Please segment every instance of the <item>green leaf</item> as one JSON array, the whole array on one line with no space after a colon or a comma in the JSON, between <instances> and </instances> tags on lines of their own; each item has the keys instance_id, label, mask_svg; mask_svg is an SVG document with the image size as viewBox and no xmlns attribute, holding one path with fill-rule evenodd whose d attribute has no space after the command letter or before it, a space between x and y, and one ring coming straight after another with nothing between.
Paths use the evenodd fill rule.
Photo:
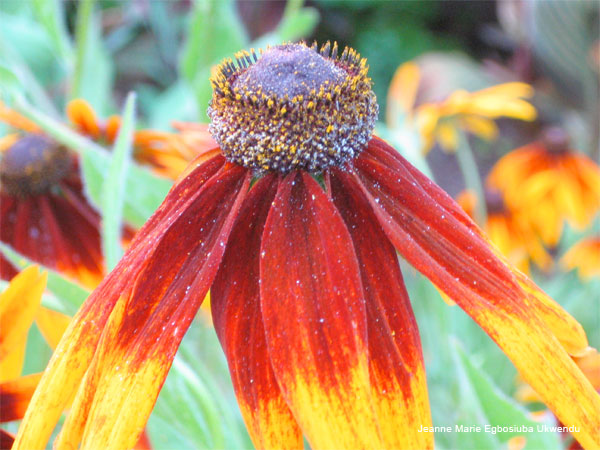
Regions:
<instances>
[{"instance_id":1,"label":"green leaf","mask_svg":"<svg viewBox=\"0 0 600 450\"><path fill-rule=\"evenodd\" d=\"M252 448L235 400L231 394L232 388L225 360L214 331L211 327L198 320L193 322L182 343L167 378L150 419L148 428L153 444L158 448L204 449L223 448L233 448L237 449Z\"/></svg>"},{"instance_id":2,"label":"green leaf","mask_svg":"<svg viewBox=\"0 0 600 450\"><path fill-rule=\"evenodd\" d=\"M33 261L19 253L4 243L0 243L0 252L16 267L20 270L34 264L38 265L42 269L48 272L47 288L56 298L47 300L45 306L71 316L75 314L91 292L74 282L69 280L57 272L47 267Z\"/></svg>"},{"instance_id":3,"label":"green leaf","mask_svg":"<svg viewBox=\"0 0 600 450\"><path fill-rule=\"evenodd\" d=\"M141 227L162 202L169 190L171 185L170 181L154 175L149 171L134 164L129 164L125 188L127 195L124 200L123 216L127 222L137 227ZM85 182L85 190L89 200L98 207L101 203L103 184L108 172L108 157L104 154L89 151L82 154L82 171Z\"/></svg>"},{"instance_id":4,"label":"green leaf","mask_svg":"<svg viewBox=\"0 0 600 450\"><path fill-rule=\"evenodd\" d=\"M477 367L461 347L457 339L452 338L450 346L459 380L461 404L466 408L473 408L473 413L478 422L465 423L465 425L477 425L483 428L482 432L470 434L478 437L482 435L492 436L502 443L507 443L510 438L523 435L526 439L526 449L544 449L549 450L562 448L558 434L551 432L538 432L537 428L540 423L533 420L528 416L528 412L494 385L493 381ZM496 448L496 446L487 447L481 442L483 448ZM487 432L485 426L489 427Z\"/></svg>"},{"instance_id":5,"label":"green leaf","mask_svg":"<svg viewBox=\"0 0 600 450\"><path fill-rule=\"evenodd\" d=\"M27 39L21 39L26 32L21 28L26 28L27 24L20 26L13 22L12 17L5 14L0 14L0 22L2 25L0 28L0 59L5 67L13 73L17 78L21 86L27 88L26 93L35 103L40 109L54 116L58 116L59 114L52 101L47 94L44 88L28 64L28 60L36 58L36 53L27 58L22 57L21 49L22 51L23 40L27 41ZM43 46L37 46L37 39L43 39L35 33L30 34L38 37L30 44L33 46L44 51ZM44 69L47 73L50 71L47 65L43 64Z\"/></svg>"},{"instance_id":6,"label":"green leaf","mask_svg":"<svg viewBox=\"0 0 600 450\"><path fill-rule=\"evenodd\" d=\"M47 116L26 103L22 98L15 103L15 109L33 121L50 136L81 155L81 163L85 184L85 191L91 203L99 209L101 204L102 188L105 178L108 174L108 169L110 162L110 155L104 148L67 127L58 121ZM125 188L126 195L123 212L123 216L128 223L138 227L142 225L163 201L171 186L171 182L164 178L156 176L149 171L135 164L129 164Z\"/></svg>"},{"instance_id":7,"label":"green leaf","mask_svg":"<svg viewBox=\"0 0 600 450\"><path fill-rule=\"evenodd\" d=\"M304 0L291 0L287 2L283 17L274 33L277 36L279 43L289 41L295 41L312 34L319 20L319 12L314 8L302 8Z\"/></svg>"},{"instance_id":8,"label":"green leaf","mask_svg":"<svg viewBox=\"0 0 600 450\"><path fill-rule=\"evenodd\" d=\"M9 91L13 90L22 89L22 85L20 81L13 71L2 63L0 63L0 89Z\"/></svg>"},{"instance_id":9,"label":"green leaf","mask_svg":"<svg viewBox=\"0 0 600 450\"><path fill-rule=\"evenodd\" d=\"M126 179L131 153L133 134L135 126L135 93L129 93L122 116L123 121L112 151L106 177L103 183L101 200L102 224L102 245L107 271L113 270L123 253L121 242L121 236L123 209Z\"/></svg>"},{"instance_id":10,"label":"green leaf","mask_svg":"<svg viewBox=\"0 0 600 450\"><path fill-rule=\"evenodd\" d=\"M69 65L73 55L69 36L64 19L63 3L58 0L32 0L31 5L34 13L39 22L43 25L46 30L55 49L57 55L60 55L63 62Z\"/></svg>"},{"instance_id":11,"label":"green leaf","mask_svg":"<svg viewBox=\"0 0 600 450\"><path fill-rule=\"evenodd\" d=\"M114 73L114 69L112 61L102 42L101 25L101 13L94 14L95 0L82 0L78 5L75 35L76 39L76 48L75 59L70 88L70 98L84 98L102 115L108 112L111 95L111 90Z\"/></svg>"},{"instance_id":12,"label":"green leaf","mask_svg":"<svg viewBox=\"0 0 600 450\"><path fill-rule=\"evenodd\" d=\"M240 21L237 14L234 1L230 0L196 0L187 32L187 40L183 51L180 68L183 75L190 83L195 80L199 71L208 69L222 58L244 48L247 41L243 26Z\"/></svg>"},{"instance_id":13,"label":"green leaf","mask_svg":"<svg viewBox=\"0 0 600 450\"><path fill-rule=\"evenodd\" d=\"M236 52L245 47L248 41L241 23L238 17L233 0L197 0L192 15L188 29L186 43L184 47L180 64L180 71L185 79L191 84L194 90L201 122L207 120L206 109L212 96L212 88L209 81L211 67L218 63L226 56L231 56Z\"/></svg>"}]
</instances>

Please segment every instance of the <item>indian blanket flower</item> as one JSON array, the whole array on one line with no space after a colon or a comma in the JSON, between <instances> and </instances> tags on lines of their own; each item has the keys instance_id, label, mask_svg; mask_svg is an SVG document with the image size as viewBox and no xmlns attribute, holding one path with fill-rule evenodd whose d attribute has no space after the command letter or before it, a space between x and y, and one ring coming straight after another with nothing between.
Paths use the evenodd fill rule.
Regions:
<instances>
[{"instance_id":1,"label":"indian blanket flower","mask_svg":"<svg viewBox=\"0 0 600 450\"><path fill-rule=\"evenodd\" d=\"M5 291L0 294L0 422L3 423L21 419L24 415L30 399L41 377L41 373L22 375L27 339L30 328L35 321L39 329L51 348L55 349L70 320L69 317L41 306L41 299L46 283L47 273L40 273L37 266L30 266L14 277ZM3 449L11 447L13 437L6 430L0 430L0 442Z\"/></svg>"},{"instance_id":2,"label":"indian blanket flower","mask_svg":"<svg viewBox=\"0 0 600 450\"><path fill-rule=\"evenodd\" d=\"M553 247L557 245L561 236L565 220L578 231L587 227L600 209L600 167L583 154L571 150L566 132L558 127L552 127L545 130L541 140L512 151L499 160L492 169L488 177L488 184L501 191L511 209L524 211L531 226L547 246Z\"/></svg>"},{"instance_id":3,"label":"indian blanket flower","mask_svg":"<svg viewBox=\"0 0 600 450\"><path fill-rule=\"evenodd\" d=\"M0 143L0 237L2 242L9 245L22 254L41 264L60 271L91 287L96 287L103 275L103 261L99 234L100 218L85 197L76 154L43 134L36 125L14 111L0 104L0 119L20 131L5 136ZM0 255L0 275L4 278L10 278L17 273L12 265Z\"/></svg>"},{"instance_id":4,"label":"indian blanket flower","mask_svg":"<svg viewBox=\"0 0 600 450\"><path fill-rule=\"evenodd\" d=\"M576 270L580 278L585 281L595 278L600 278L600 235L596 235L581 239L566 252L561 259L561 265L568 270Z\"/></svg>"},{"instance_id":5,"label":"indian blanket flower","mask_svg":"<svg viewBox=\"0 0 600 450\"><path fill-rule=\"evenodd\" d=\"M525 273L530 273L530 262L534 262L541 270L548 270L552 264L552 258L543 245L540 239L518 212L511 211L507 206L500 192L488 187L485 191L485 198L487 215L486 222L483 228L490 240L496 247L501 254L505 256L510 263ZM459 194L456 200L469 216L473 219L476 204L478 200L475 193L470 190L465 190Z\"/></svg>"},{"instance_id":6,"label":"indian blanket flower","mask_svg":"<svg viewBox=\"0 0 600 450\"><path fill-rule=\"evenodd\" d=\"M508 266L490 246L481 231L449 196L414 168L393 149L372 134L378 110L364 59L347 47L339 57L337 45L284 44L258 54L243 52L222 64L213 80L214 94L209 111L211 132L220 148L201 155L137 235L121 261L90 296L72 322L37 388L14 444L18 450L44 447L70 396L76 396L55 444L59 448L128 448L143 429L184 334L210 287L214 326L226 355L240 408L252 440L258 448L303 448L303 434L313 448L432 448L434 434L417 430L432 426L419 335L398 262L396 250L479 323L511 359L524 377L563 422L581 427L576 439L588 447L600 446L600 398L570 358L588 346L581 326L523 275Z\"/></svg>"}]
</instances>

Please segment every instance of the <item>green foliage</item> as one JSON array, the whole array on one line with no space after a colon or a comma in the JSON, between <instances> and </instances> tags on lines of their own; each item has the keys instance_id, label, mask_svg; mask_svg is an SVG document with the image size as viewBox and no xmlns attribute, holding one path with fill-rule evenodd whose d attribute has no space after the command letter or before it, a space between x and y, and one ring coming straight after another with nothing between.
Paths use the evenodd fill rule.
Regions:
<instances>
[{"instance_id":1,"label":"green foliage","mask_svg":"<svg viewBox=\"0 0 600 450\"><path fill-rule=\"evenodd\" d=\"M106 177L103 182L101 200L102 224L102 245L107 271L113 270L123 253L121 242L121 232L125 192L124 188L127 180L127 170L129 165L135 122L135 94L131 93L128 97L123 113L123 121L116 140L112 150Z\"/></svg>"}]
</instances>

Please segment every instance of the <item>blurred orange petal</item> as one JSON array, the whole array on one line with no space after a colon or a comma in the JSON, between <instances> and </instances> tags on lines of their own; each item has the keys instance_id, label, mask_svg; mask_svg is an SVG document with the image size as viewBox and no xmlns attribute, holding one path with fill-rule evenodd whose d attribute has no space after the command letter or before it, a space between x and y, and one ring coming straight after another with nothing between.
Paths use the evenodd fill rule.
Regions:
<instances>
[{"instance_id":1,"label":"blurred orange petal","mask_svg":"<svg viewBox=\"0 0 600 450\"><path fill-rule=\"evenodd\" d=\"M95 139L100 138L101 132L99 123L95 112L89 103L82 99L74 99L67 104L66 111L67 116L73 125L77 127L78 131Z\"/></svg>"}]
</instances>

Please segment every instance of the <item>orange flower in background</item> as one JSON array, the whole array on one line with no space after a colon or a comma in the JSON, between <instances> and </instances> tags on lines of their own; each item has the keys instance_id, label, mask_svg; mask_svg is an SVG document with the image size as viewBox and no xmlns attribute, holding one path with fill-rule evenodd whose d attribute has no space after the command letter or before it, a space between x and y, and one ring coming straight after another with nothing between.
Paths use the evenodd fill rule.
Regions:
<instances>
[{"instance_id":1,"label":"orange flower in background","mask_svg":"<svg viewBox=\"0 0 600 450\"><path fill-rule=\"evenodd\" d=\"M600 236L593 236L583 239L578 242L569 249L561 259L561 265L568 270L577 270L579 277L585 281L595 278L600 278Z\"/></svg>"},{"instance_id":2,"label":"orange flower in background","mask_svg":"<svg viewBox=\"0 0 600 450\"><path fill-rule=\"evenodd\" d=\"M539 238L518 215L508 209L499 190L485 189L487 218L484 230L498 250L507 258L510 263L525 273L530 273L530 260L543 270L548 270L552 264L552 259L542 244ZM457 198L457 202L471 218L473 218L477 199L475 193L469 190L461 193Z\"/></svg>"},{"instance_id":3,"label":"orange flower in background","mask_svg":"<svg viewBox=\"0 0 600 450\"><path fill-rule=\"evenodd\" d=\"M133 143L133 157L137 162L148 165L158 174L173 179L177 179L189 164L201 153L214 149L217 145L208 131L208 125L179 122L173 122L176 133L149 129L138 130L134 132ZM103 143L113 145L121 125L121 119L118 115L114 115L103 121L98 118L91 105L82 99L75 99L68 104L66 109L68 117L77 130L81 133Z\"/></svg>"},{"instance_id":4,"label":"orange flower in background","mask_svg":"<svg viewBox=\"0 0 600 450\"><path fill-rule=\"evenodd\" d=\"M218 147L208 131L208 125L182 122L174 122L173 126L178 132L172 133L150 130L139 130L134 134L135 157L140 162L151 165L157 173L172 179L177 179L194 159L203 153L213 150Z\"/></svg>"},{"instance_id":5,"label":"orange flower in background","mask_svg":"<svg viewBox=\"0 0 600 450\"><path fill-rule=\"evenodd\" d=\"M554 127L546 130L541 140L513 151L499 160L489 174L488 185L501 191L509 207L513 210L522 211L531 228L540 236L545 245L552 247L557 245L561 236L565 220L576 229L581 230L587 227L600 209L600 167L584 155L573 151L569 147L568 138L562 128Z\"/></svg>"},{"instance_id":6,"label":"orange flower in background","mask_svg":"<svg viewBox=\"0 0 600 450\"><path fill-rule=\"evenodd\" d=\"M100 218L85 197L78 167L77 155L41 133L37 126L0 103L0 119L12 126L18 126L20 130L3 138L0 148L0 239L25 256L48 267L58 270L91 287L95 287L103 276L103 261L99 234ZM8 280L17 273L13 266L0 255L0 276Z\"/></svg>"},{"instance_id":7,"label":"orange flower in background","mask_svg":"<svg viewBox=\"0 0 600 450\"><path fill-rule=\"evenodd\" d=\"M28 332L34 321L50 346L55 349L71 318L67 316L40 306L42 294L46 284L46 273L40 273L36 266L31 266L15 276L5 291L0 294L0 423L21 419L24 415L32 395L41 377L41 373L21 376L24 361ZM2 441L3 445L8 443L12 438L7 432L3 431ZM1 448L10 448L9 444Z\"/></svg>"},{"instance_id":8,"label":"orange flower in background","mask_svg":"<svg viewBox=\"0 0 600 450\"><path fill-rule=\"evenodd\" d=\"M420 426L431 426L424 367L418 331L401 273L396 250L484 328L563 422L581 427L577 439L589 447L600 446L600 398L568 355L582 353L588 342L579 324L524 276L511 270L490 246L486 238L459 206L383 141L371 136L378 110L364 59L348 48L338 58L337 47L286 43L258 54L244 52L222 64L213 80L214 93L210 108L211 132L220 147L200 156L137 235L122 260L91 295L72 322L41 381L18 433L15 449L44 448L70 396L75 395L73 406L55 443L57 447L117 449L131 447L143 429L184 334L210 288L214 326L226 355L241 411L254 444L260 448L303 448L303 434L313 448L433 448L433 433L418 433Z\"/></svg>"}]
</instances>

